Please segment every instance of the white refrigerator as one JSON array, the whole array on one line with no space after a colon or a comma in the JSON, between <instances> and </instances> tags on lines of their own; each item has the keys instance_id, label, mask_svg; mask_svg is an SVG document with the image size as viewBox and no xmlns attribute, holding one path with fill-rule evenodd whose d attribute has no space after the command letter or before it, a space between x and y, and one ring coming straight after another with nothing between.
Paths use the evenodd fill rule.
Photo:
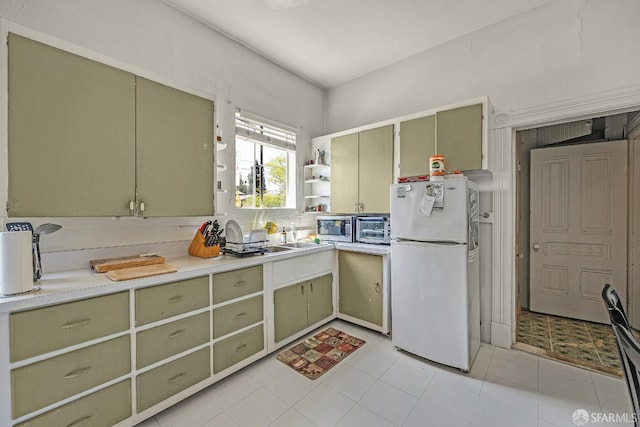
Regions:
<instances>
[{"instance_id":1,"label":"white refrigerator","mask_svg":"<svg viewBox=\"0 0 640 427\"><path fill-rule=\"evenodd\" d=\"M463 370L468 372L480 346L478 214L479 202L477 185L463 177L444 180L393 184L390 192L391 236L392 341L396 347L426 359Z\"/></svg>"}]
</instances>

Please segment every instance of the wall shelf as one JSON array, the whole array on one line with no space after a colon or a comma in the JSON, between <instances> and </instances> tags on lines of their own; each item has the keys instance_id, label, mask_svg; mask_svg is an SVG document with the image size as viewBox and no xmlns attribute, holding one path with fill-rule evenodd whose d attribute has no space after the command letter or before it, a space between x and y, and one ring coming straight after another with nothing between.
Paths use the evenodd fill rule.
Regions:
<instances>
[{"instance_id":1,"label":"wall shelf","mask_svg":"<svg viewBox=\"0 0 640 427\"><path fill-rule=\"evenodd\" d=\"M330 211L330 174L331 170L330 165L324 164L313 164L303 166L304 180L304 213L322 214Z\"/></svg>"}]
</instances>

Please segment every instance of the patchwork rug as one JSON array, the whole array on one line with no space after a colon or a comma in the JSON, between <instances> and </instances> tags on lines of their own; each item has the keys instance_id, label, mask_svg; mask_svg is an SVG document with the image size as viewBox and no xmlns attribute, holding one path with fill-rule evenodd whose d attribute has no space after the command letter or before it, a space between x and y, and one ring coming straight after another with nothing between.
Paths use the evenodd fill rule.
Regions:
<instances>
[{"instance_id":1,"label":"patchwork rug","mask_svg":"<svg viewBox=\"0 0 640 427\"><path fill-rule=\"evenodd\" d=\"M333 328L329 328L282 352L277 355L277 359L289 366L300 373L311 379L315 379L319 377L349 355L365 344L365 341L347 334L339 330Z\"/></svg>"}]
</instances>

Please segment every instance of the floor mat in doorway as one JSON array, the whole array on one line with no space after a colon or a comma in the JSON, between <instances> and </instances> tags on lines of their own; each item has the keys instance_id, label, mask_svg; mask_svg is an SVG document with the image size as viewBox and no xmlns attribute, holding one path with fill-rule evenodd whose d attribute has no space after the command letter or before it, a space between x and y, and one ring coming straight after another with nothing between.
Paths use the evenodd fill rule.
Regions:
<instances>
[{"instance_id":1,"label":"floor mat in doorway","mask_svg":"<svg viewBox=\"0 0 640 427\"><path fill-rule=\"evenodd\" d=\"M546 357L585 367L612 375L622 376L619 356L612 328L608 325L525 311L519 314L516 347L526 351L528 350Z\"/></svg>"},{"instance_id":2,"label":"floor mat in doorway","mask_svg":"<svg viewBox=\"0 0 640 427\"><path fill-rule=\"evenodd\" d=\"M312 379L316 379L366 343L364 340L354 337L334 328L329 328L310 337L277 355L277 359L294 369L308 378Z\"/></svg>"}]
</instances>

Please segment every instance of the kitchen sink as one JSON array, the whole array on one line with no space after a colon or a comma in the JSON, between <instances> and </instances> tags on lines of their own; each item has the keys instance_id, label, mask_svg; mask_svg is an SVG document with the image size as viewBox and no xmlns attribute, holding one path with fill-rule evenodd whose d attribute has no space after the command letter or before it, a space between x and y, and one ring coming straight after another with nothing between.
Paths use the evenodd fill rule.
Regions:
<instances>
[{"instance_id":1,"label":"kitchen sink","mask_svg":"<svg viewBox=\"0 0 640 427\"><path fill-rule=\"evenodd\" d=\"M289 251L293 249L292 247L276 246L268 246L266 249L266 253L274 253L284 251Z\"/></svg>"},{"instance_id":2,"label":"kitchen sink","mask_svg":"<svg viewBox=\"0 0 640 427\"><path fill-rule=\"evenodd\" d=\"M291 243L287 243L279 245L281 247L285 247L293 249L294 248L300 249L305 248L319 247L319 244L314 243L310 242L289 242Z\"/></svg>"}]
</instances>

